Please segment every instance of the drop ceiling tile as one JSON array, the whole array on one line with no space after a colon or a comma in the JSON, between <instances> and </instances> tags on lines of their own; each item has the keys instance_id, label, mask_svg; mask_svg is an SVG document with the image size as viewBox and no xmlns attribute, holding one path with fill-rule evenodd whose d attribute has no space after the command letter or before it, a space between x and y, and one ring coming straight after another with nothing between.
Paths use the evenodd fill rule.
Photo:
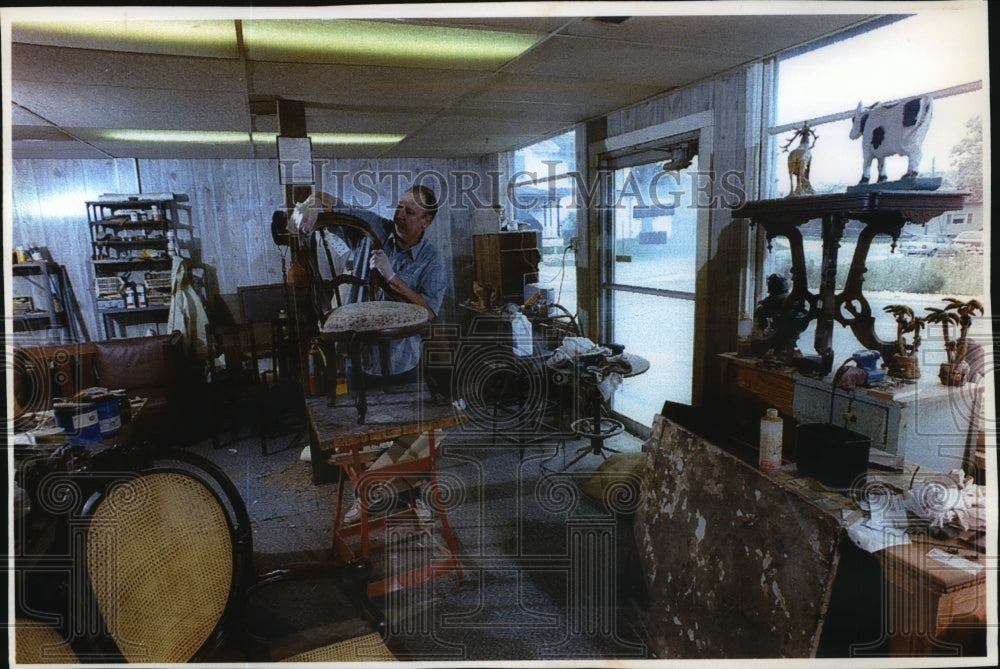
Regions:
<instances>
[{"instance_id":1,"label":"drop ceiling tile","mask_svg":"<svg viewBox=\"0 0 1000 669\"><path fill-rule=\"evenodd\" d=\"M238 61L189 57L178 57L27 45L14 43L11 47L11 77L18 80L79 85L143 87L172 89L178 91L245 91L243 71Z\"/></svg>"},{"instance_id":2,"label":"drop ceiling tile","mask_svg":"<svg viewBox=\"0 0 1000 669\"><path fill-rule=\"evenodd\" d=\"M509 67L505 72L517 76L538 76L647 85L666 90L709 76L714 73L734 67L746 59L706 51L697 53L664 46L621 43L609 41L557 36L547 41Z\"/></svg>"},{"instance_id":3,"label":"drop ceiling tile","mask_svg":"<svg viewBox=\"0 0 1000 669\"><path fill-rule=\"evenodd\" d=\"M663 91L663 87L625 83L543 75L534 75L523 77L513 73L503 73L488 85L462 102L460 109L492 109L499 116L509 116L508 107L515 108L519 107L544 115L536 118L555 120L552 116L545 115L546 109L571 108L576 110L571 121L580 121L647 98Z\"/></svg>"},{"instance_id":4,"label":"drop ceiling tile","mask_svg":"<svg viewBox=\"0 0 1000 669\"><path fill-rule=\"evenodd\" d=\"M10 132L11 140L15 142L22 141L51 141L55 142L66 141L76 141L75 138L64 131L52 125L12 125Z\"/></svg>"},{"instance_id":5,"label":"drop ceiling tile","mask_svg":"<svg viewBox=\"0 0 1000 669\"><path fill-rule=\"evenodd\" d=\"M433 70L414 68L392 68L357 66L327 66L312 64L290 65L286 63L257 62L253 64L252 89L255 95L279 95L283 98L344 106L345 108L375 106L382 108L396 106L415 110L438 109L489 81L490 74L481 72Z\"/></svg>"},{"instance_id":6,"label":"drop ceiling tile","mask_svg":"<svg viewBox=\"0 0 1000 669\"><path fill-rule=\"evenodd\" d=\"M871 18L871 15L846 14L751 14L751 8L736 15L693 15L689 7L679 4L674 9L668 4L658 13L677 15L655 16L634 16L618 25L589 20L576 22L567 27L563 34L605 40L688 49L707 50L730 54L743 60L753 57L760 57L814 38L818 35L832 33Z\"/></svg>"},{"instance_id":7,"label":"drop ceiling tile","mask_svg":"<svg viewBox=\"0 0 1000 669\"><path fill-rule=\"evenodd\" d=\"M454 157L475 157L508 149L531 141L536 138L570 128L571 124L511 119L481 118L471 118L463 116L448 116L439 119L416 133L412 134L386 154L399 157L435 157L440 147L450 147Z\"/></svg>"},{"instance_id":8,"label":"drop ceiling tile","mask_svg":"<svg viewBox=\"0 0 1000 669\"><path fill-rule=\"evenodd\" d=\"M59 126L97 127L102 128L177 130L221 130L244 131L250 127L245 95L224 91L191 95L171 91L141 88L103 87L71 85L33 84L14 81L13 101Z\"/></svg>"},{"instance_id":9,"label":"drop ceiling tile","mask_svg":"<svg viewBox=\"0 0 1000 669\"><path fill-rule=\"evenodd\" d=\"M79 141L66 142L61 141L16 140L11 142L11 158L16 159L57 159L61 160L78 159L104 159L108 156L95 148Z\"/></svg>"},{"instance_id":10,"label":"drop ceiling tile","mask_svg":"<svg viewBox=\"0 0 1000 669\"><path fill-rule=\"evenodd\" d=\"M371 110L359 112L329 109L306 108L306 126L308 131L313 132L378 133L406 134L415 130L427 123L434 117L430 114L423 114L377 110Z\"/></svg>"},{"instance_id":11,"label":"drop ceiling tile","mask_svg":"<svg viewBox=\"0 0 1000 669\"><path fill-rule=\"evenodd\" d=\"M510 101L492 98L487 92L471 100L465 100L460 105L449 110L450 113L457 113L471 117L541 121L561 123L575 123L579 118L579 114L589 112L571 101L555 100L548 102L526 101Z\"/></svg>"},{"instance_id":12,"label":"drop ceiling tile","mask_svg":"<svg viewBox=\"0 0 1000 669\"><path fill-rule=\"evenodd\" d=\"M15 127L20 126L43 125L50 125L47 121L16 104L11 104L11 125Z\"/></svg>"}]
</instances>

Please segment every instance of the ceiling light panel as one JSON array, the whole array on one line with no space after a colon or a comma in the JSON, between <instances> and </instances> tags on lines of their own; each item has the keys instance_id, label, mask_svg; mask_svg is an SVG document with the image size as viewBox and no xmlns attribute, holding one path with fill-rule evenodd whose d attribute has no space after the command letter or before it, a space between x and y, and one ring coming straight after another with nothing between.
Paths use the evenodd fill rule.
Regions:
<instances>
[{"instance_id":1,"label":"ceiling light panel","mask_svg":"<svg viewBox=\"0 0 1000 669\"><path fill-rule=\"evenodd\" d=\"M543 37L538 34L412 24L399 22L354 20L280 20L246 21L242 28L250 59L261 61L301 62L377 66L417 67L443 69L492 71L518 56Z\"/></svg>"},{"instance_id":2,"label":"ceiling light panel","mask_svg":"<svg viewBox=\"0 0 1000 669\"><path fill-rule=\"evenodd\" d=\"M126 52L224 58L238 58L235 24L229 20L180 20L176 21L124 20L109 21L14 21L11 26L11 42L63 47Z\"/></svg>"},{"instance_id":3,"label":"ceiling light panel","mask_svg":"<svg viewBox=\"0 0 1000 669\"><path fill-rule=\"evenodd\" d=\"M96 140L117 141L139 143L204 144L230 145L247 143L251 136L247 132L227 131L191 131L135 129L92 129L83 132ZM403 139L404 135L383 133L309 133L313 144L325 146L357 145L374 146L389 146L397 143ZM276 133L253 133L252 140L256 143L275 143Z\"/></svg>"}]
</instances>

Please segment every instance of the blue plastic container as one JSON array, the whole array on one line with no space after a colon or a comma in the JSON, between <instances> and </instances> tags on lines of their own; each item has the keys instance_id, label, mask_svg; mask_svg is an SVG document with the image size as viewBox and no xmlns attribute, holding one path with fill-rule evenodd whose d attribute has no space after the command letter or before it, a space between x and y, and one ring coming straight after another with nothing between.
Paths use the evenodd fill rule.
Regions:
<instances>
[{"instance_id":1,"label":"blue plastic container","mask_svg":"<svg viewBox=\"0 0 1000 669\"><path fill-rule=\"evenodd\" d=\"M88 441L101 442L101 433L96 403L90 402L84 402L79 403L67 402L54 404L55 423L66 431L67 436L80 438Z\"/></svg>"},{"instance_id":2,"label":"blue plastic container","mask_svg":"<svg viewBox=\"0 0 1000 669\"><path fill-rule=\"evenodd\" d=\"M100 434L102 439L107 439L116 436L120 433L122 425L119 400L113 394L104 394L92 398L96 406L98 418Z\"/></svg>"}]
</instances>

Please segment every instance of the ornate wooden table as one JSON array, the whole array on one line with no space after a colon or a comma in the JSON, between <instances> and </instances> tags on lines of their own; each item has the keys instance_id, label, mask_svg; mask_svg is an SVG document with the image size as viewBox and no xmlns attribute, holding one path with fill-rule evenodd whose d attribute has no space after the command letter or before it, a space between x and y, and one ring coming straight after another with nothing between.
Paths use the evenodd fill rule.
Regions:
<instances>
[{"instance_id":1,"label":"ornate wooden table","mask_svg":"<svg viewBox=\"0 0 1000 669\"><path fill-rule=\"evenodd\" d=\"M915 191L873 191L798 197L748 202L732 211L733 217L749 219L752 224L762 224L769 242L780 235L788 239L792 260L792 288L783 305L784 320L798 335L812 319L817 320L813 347L819 358L818 370L825 374L831 371L833 362L832 335L834 322L849 326L860 343L868 349L878 351L890 366L898 347L895 341L890 342L877 338L870 306L862 292L865 263L872 240L878 234L890 235L894 246L905 223L923 224L947 211L962 209L967 194L959 192ZM806 263L802 236L797 227L814 219L822 219L822 253L819 295L810 294L807 286ZM859 235L851 265L841 293L836 293L837 256L846 223L852 220L865 224ZM777 336L789 336L779 330Z\"/></svg>"}]
</instances>

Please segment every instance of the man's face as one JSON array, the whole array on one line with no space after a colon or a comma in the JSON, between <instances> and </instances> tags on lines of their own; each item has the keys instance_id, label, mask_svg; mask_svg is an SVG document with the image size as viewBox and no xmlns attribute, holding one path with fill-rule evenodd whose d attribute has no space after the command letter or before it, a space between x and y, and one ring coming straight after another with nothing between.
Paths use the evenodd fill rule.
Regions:
<instances>
[{"instance_id":1,"label":"man's face","mask_svg":"<svg viewBox=\"0 0 1000 669\"><path fill-rule=\"evenodd\" d=\"M403 248L407 248L415 244L420 240L423 230L430 225L432 218L430 214L422 208L412 192L406 192L401 197L395 211L393 221L397 245Z\"/></svg>"}]
</instances>

